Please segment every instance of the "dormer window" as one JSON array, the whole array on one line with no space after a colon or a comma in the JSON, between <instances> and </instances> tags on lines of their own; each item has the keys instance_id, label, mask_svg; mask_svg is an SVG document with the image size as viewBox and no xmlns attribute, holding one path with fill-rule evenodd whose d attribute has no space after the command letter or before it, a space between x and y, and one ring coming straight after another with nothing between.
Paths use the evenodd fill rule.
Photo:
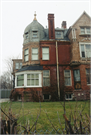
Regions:
<instances>
[{"instance_id":1,"label":"dormer window","mask_svg":"<svg viewBox=\"0 0 91 135\"><path fill-rule=\"evenodd\" d=\"M25 38L27 39L29 35L27 31L25 34Z\"/></svg>"},{"instance_id":2,"label":"dormer window","mask_svg":"<svg viewBox=\"0 0 91 135\"><path fill-rule=\"evenodd\" d=\"M89 27L81 27L81 34L91 34L91 28Z\"/></svg>"},{"instance_id":3,"label":"dormer window","mask_svg":"<svg viewBox=\"0 0 91 135\"><path fill-rule=\"evenodd\" d=\"M35 38L39 37L38 36L38 31L33 31L32 37Z\"/></svg>"},{"instance_id":4,"label":"dormer window","mask_svg":"<svg viewBox=\"0 0 91 135\"><path fill-rule=\"evenodd\" d=\"M56 31L55 34L56 39L63 39L63 32L61 31Z\"/></svg>"}]
</instances>

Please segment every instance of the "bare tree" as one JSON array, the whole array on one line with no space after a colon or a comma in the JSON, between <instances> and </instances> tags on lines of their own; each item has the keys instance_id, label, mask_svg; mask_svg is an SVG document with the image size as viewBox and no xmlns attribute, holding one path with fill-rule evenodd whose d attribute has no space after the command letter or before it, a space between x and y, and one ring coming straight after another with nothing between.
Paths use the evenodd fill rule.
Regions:
<instances>
[{"instance_id":1,"label":"bare tree","mask_svg":"<svg viewBox=\"0 0 91 135\"><path fill-rule=\"evenodd\" d=\"M4 60L6 67L6 73L7 77L10 82L11 86L11 90L13 87L12 83L13 81L13 74L12 76L13 68L13 63L12 59L19 59L20 57L20 55L19 55L16 57L12 56L14 57L8 57L8 58Z\"/></svg>"}]
</instances>

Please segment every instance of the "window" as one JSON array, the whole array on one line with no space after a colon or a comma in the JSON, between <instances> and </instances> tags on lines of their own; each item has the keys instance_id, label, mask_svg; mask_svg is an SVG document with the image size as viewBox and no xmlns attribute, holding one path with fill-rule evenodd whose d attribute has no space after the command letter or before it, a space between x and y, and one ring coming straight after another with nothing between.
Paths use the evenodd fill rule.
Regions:
<instances>
[{"instance_id":1,"label":"window","mask_svg":"<svg viewBox=\"0 0 91 135\"><path fill-rule=\"evenodd\" d=\"M49 48L42 48L42 60L49 60Z\"/></svg>"},{"instance_id":2,"label":"window","mask_svg":"<svg viewBox=\"0 0 91 135\"><path fill-rule=\"evenodd\" d=\"M86 69L86 74L87 84L91 84L91 83L90 79L91 75L90 69Z\"/></svg>"},{"instance_id":3,"label":"window","mask_svg":"<svg viewBox=\"0 0 91 135\"><path fill-rule=\"evenodd\" d=\"M22 67L22 63L17 62L16 64L15 62L15 69L20 69Z\"/></svg>"},{"instance_id":4,"label":"window","mask_svg":"<svg viewBox=\"0 0 91 135\"><path fill-rule=\"evenodd\" d=\"M15 63L15 68L18 69L19 69L19 63Z\"/></svg>"},{"instance_id":5,"label":"window","mask_svg":"<svg viewBox=\"0 0 91 135\"><path fill-rule=\"evenodd\" d=\"M55 34L56 39L63 39L63 32L61 31L56 31Z\"/></svg>"},{"instance_id":6,"label":"window","mask_svg":"<svg viewBox=\"0 0 91 135\"><path fill-rule=\"evenodd\" d=\"M77 69L75 70L74 71L74 83L75 89L81 89L81 85L80 76L80 71L81 70Z\"/></svg>"},{"instance_id":7,"label":"window","mask_svg":"<svg viewBox=\"0 0 91 135\"><path fill-rule=\"evenodd\" d=\"M65 86L70 86L71 84L71 74L70 70L64 70L64 76L65 82Z\"/></svg>"},{"instance_id":8,"label":"window","mask_svg":"<svg viewBox=\"0 0 91 135\"><path fill-rule=\"evenodd\" d=\"M38 60L38 48L32 48L32 60Z\"/></svg>"},{"instance_id":9,"label":"window","mask_svg":"<svg viewBox=\"0 0 91 135\"><path fill-rule=\"evenodd\" d=\"M65 97L66 100L72 100L72 96L74 95L71 94L66 94Z\"/></svg>"},{"instance_id":10,"label":"window","mask_svg":"<svg viewBox=\"0 0 91 135\"><path fill-rule=\"evenodd\" d=\"M91 44L87 43L80 43L80 56L83 58L90 58L91 56Z\"/></svg>"},{"instance_id":11,"label":"window","mask_svg":"<svg viewBox=\"0 0 91 135\"><path fill-rule=\"evenodd\" d=\"M50 84L50 77L49 72L50 71L47 70L43 71L43 86L49 86Z\"/></svg>"},{"instance_id":12,"label":"window","mask_svg":"<svg viewBox=\"0 0 91 135\"><path fill-rule=\"evenodd\" d=\"M20 63L20 70L22 67L22 63Z\"/></svg>"},{"instance_id":13,"label":"window","mask_svg":"<svg viewBox=\"0 0 91 135\"><path fill-rule=\"evenodd\" d=\"M27 86L35 86L39 85L39 74L27 74Z\"/></svg>"},{"instance_id":14,"label":"window","mask_svg":"<svg viewBox=\"0 0 91 135\"><path fill-rule=\"evenodd\" d=\"M76 38L76 32L75 28L72 28L72 39L75 40Z\"/></svg>"},{"instance_id":15,"label":"window","mask_svg":"<svg viewBox=\"0 0 91 135\"><path fill-rule=\"evenodd\" d=\"M17 78L17 86L24 86L24 75L22 74L23 75L18 75Z\"/></svg>"},{"instance_id":16,"label":"window","mask_svg":"<svg viewBox=\"0 0 91 135\"><path fill-rule=\"evenodd\" d=\"M32 37L35 38L39 37L38 36L38 32L37 31L33 31Z\"/></svg>"},{"instance_id":17,"label":"window","mask_svg":"<svg viewBox=\"0 0 91 135\"><path fill-rule=\"evenodd\" d=\"M27 49L25 49L24 54L24 60L25 62L28 61L29 50Z\"/></svg>"},{"instance_id":18,"label":"window","mask_svg":"<svg viewBox=\"0 0 91 135\"><path fill-rule=\"evenodd\" d=\"M91 28L81 27L81 34L91 34Z\"/></svg>"},{"instance_id":19,"label":"window","mask_svg":"<svg viewBox=\"0 0 91 135\"><path fill-rule=\"evenodd\" d=\"M48 100L50 95L48 94L44 94L44 100Z\"/></svg>"},{"instance_id":20,"label":"window","mask_svg":"<svg viewBox=\"0 0 91 135\"><path fill-rule=\"evenodd\" d=\"M28 36L28 32L25 33L25 38L27 39L29 35Z\"/></svg>"}]
</instances>

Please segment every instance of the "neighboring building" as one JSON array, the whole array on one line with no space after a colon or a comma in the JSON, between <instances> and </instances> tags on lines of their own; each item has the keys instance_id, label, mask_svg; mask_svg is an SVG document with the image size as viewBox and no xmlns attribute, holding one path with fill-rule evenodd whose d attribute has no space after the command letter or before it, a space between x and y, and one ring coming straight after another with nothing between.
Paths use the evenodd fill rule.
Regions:
<instances>
[{"instance_id":1,"label":"neighboring building","mask_svg":"<svg viewBox=\"0 0 91 135\"><path fill-rule=\"evenodd\" d=\"M48 100L52 100L52 101L60 99L63 100L64 96L64 91L65 93L65 99L68 100L79 99L77 100L89 99L90 93L90 88L91 84L90 79L90 68L91 46L90 40L91 32L91 18L84 12L78 20L68 29L67 28L65 20L64 22L63 20L61 28L55 28L54 21L54 14L48 14L48 29L46 29L38 22L36 18L36 14L35 13L33 22L28 25L25 30L23 35L24 39L23 46L22 69L21 67L17 72L15 68L18 64L15 65L17 62L17 60L13 60L14 65L13 74L15 77L15 85L14 90L17 94L16 100L24 100L26 96L26 101L37 101L37 98L40 98L41 101ZM21 60L18 62L21 63Z\"/></svg>"}]
</instances>

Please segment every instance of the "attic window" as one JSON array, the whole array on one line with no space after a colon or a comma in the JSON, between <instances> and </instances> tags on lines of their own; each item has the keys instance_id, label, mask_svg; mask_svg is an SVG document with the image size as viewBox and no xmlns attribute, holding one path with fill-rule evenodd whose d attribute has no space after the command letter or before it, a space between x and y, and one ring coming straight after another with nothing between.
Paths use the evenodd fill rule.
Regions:
<instances>
[{"instance_id":1,"label":"attic window","mask_svg":"<svg viewBox=\"0 0 91 135\"><path fill-rule=\"evenodd\" d=\"M38 36L38 32L37 31L33 31L32 37L35 38L39 37Z\"/></svg>"},{"instance_id":2,"label":"attic window","mask_svg":"<svg viewBox=\"0 0 91 135\"><path fill-rule=\"evenodd\" d=\"M29 35L28 36L28 32L26 32L25 35L26 39L27 39Z\"/></svg>"}]
</instances>

